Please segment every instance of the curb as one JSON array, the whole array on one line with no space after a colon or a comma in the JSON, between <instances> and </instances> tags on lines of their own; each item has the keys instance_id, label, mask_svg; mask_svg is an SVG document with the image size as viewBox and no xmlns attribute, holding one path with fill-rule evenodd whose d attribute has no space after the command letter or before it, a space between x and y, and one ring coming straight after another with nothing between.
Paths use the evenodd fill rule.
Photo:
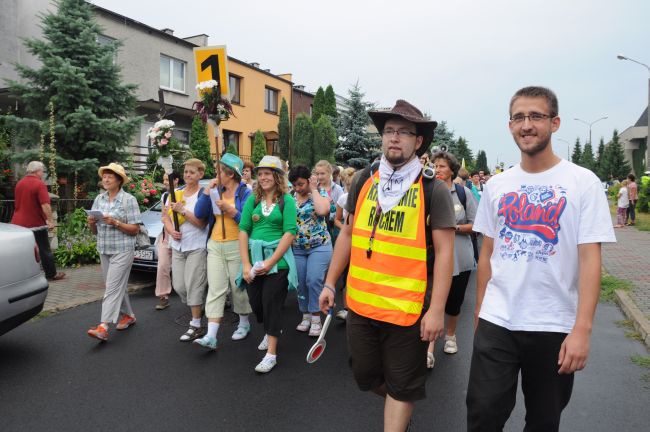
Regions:
<instances>
[{"instance_id":1,"label":"curb","mask_svg":"<svg viewBox=\"0 0 650 432\"><path fill-rule=\"evenodd\" d=\"M633 322L634 328L638 331L646 346L646 347L650 348L650 320L648 320L626 292L622 290L615 290L615 301L620 306L627 318Z\"/></svg>"}]
</instances>

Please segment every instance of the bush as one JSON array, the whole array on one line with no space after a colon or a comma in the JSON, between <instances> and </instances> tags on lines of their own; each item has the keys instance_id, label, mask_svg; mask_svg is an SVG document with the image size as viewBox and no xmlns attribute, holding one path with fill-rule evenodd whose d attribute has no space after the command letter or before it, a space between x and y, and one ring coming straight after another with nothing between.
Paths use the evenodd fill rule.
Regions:
<instances>
[{"instance_id":1,"label":"bush","mask_svg":"<svg viewBox=\"0 0 650 432\"><path fill-rule=\"evenodd\" d=\"M608 188L608 195L610 200L616 205L618 199L617 196L619 191L621 187L621 183L616 183L614 184Z\"/></svg>"},{"instance_id":2,"label":"bush","mask_svg":"<svg viewBox=\"0 0 650 432\"><path fill-rule=\"evenodd\" d=\"M87 217L84 209L78 208L74 212L67 215L59 225L57 234L59 243L59 247L54 252L55 259L57 267L77 267L83 264L93 264L99 262L99 254L96 248L96 239L90 230L87 225Z\"/></svg>"},{"instance_id":3,"label":"bush","mask_svg":"<svg viewBox=\"0 0 650 432\"><path fill-rule=\"evenodd\" d=\"M638 200L637 207L638 211L646 213L650 211L650 207L649 203L650 199L650 177L644 175L638 185Z\"/></svg>"},{"instance_id":4,"label":"bush","mask_svg":"<svg viewBox=\"0 0 650 432\"><path fill-rule=\"evenodd\" d=\"M145 211L159 200L164 189L162 183L154 183L153 175L145 175L143 176L133 176L131 182L125 184L124 189L136 198L141 212Z\"/></svg>"}]
</instances>

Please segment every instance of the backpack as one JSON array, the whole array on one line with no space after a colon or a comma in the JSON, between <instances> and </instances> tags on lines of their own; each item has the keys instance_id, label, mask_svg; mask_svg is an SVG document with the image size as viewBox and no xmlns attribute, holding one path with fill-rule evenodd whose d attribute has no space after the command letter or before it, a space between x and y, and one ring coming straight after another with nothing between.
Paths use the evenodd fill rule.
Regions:
<instances>
[{"instance_id":1,"label":"backpack","mask_svg":"<svg viewBox=\"0 0 650 432\"><path fill-rule=\"evenodd\" d=\"M454 183L456 193L466 213L467 211L466 203L467 199L465 188L461 185ZM472 242L474 257L476 262L478 262L478 256L479 256L476 233L472 232L470 236Z\"/></svg>"}]
</instances>

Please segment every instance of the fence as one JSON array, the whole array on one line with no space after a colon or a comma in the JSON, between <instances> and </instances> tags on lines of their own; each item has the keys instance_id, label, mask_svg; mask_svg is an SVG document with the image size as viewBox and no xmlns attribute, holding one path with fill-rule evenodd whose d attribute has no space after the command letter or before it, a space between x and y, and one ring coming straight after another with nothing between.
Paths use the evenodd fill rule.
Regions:
<instances>
[{"instance_id":1,"label":"fence","mask_svg":"<svg viewBox=\"0 0 650 432\"><path fill-rule=\"evenodd\" d=\"M57 212L59 220L67 214L71 213L78 208L91 209L94 199L59 199L57 202ZM15 204L14 200L0 200L0 222L5 223L9 223L13 215L15 208Z\"/></svg>"}]
</instances>

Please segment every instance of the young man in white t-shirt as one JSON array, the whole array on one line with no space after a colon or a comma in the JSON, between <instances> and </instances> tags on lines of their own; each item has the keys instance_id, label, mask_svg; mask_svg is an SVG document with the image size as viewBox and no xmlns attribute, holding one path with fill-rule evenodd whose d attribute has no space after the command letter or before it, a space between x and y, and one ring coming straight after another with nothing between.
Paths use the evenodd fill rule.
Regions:
<instances>
[{"instance_id":1,"label":"young man in white t-shirt","mask_svg":"<svg viewBox=\"0 0 650 432\"><path fill-rule=\"evenodd\" d=\"M551 90L541 87L525 87L511 98L509 128L521 153L521 164L495 176L485 185L473 229L484 235L477 276L476 330L467 398L468 416L468 431L501 431L515 404L518 375L521 371L526 408L526 431L558 431L562 411L569 401L572 391L574 372L584 369L588 357L592 324L600 290L601 242L616 242L608 207L599 179L590 171L560 158L553 153L550 136L560 127L557 98Z\"/></svg>"}]
</instances>

